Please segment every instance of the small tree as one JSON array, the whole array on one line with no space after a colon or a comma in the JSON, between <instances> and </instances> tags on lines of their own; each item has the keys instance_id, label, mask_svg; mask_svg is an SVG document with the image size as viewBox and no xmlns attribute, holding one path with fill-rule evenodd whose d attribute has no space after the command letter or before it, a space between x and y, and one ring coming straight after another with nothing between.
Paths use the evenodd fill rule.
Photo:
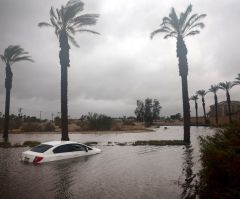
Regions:
<instances>
[{"instance_id":1,"label":"small tree","mask_svg":"<svg viewBox=\"0 0 240 199\"><path fill-rule=\"evenodd\" d=\"M152 109L153 107L152 103L152 99L148 98L145 100L145 112L144 116L145 126L151 126L153 121L153 113Z\"/></svg>"},{"instance_id":2,"label":"small tree","mask_svg":"<svg viewBox=\"0 0 240 199\"><path fill-rule=\"evenodd\" d=\"M159 101L156 99L154 99L153 104L153 110L152 108L153 114L153 120L156 120L160 118L160 111L162 107L160 105Z\"/></svg>"},{"instance_id":3,"label":"small tree","mask_svg":"<svg viewBox=\"0 0 240 199\"><path fill-rule=\"evenodd\" d=\"M137 121L142 122L144 121L144 114L145 110L143 109L145 109L144 102L140 100L137 100L137 106L135 110L135 114L137 118Z\"/></svg>"}]
</instances>

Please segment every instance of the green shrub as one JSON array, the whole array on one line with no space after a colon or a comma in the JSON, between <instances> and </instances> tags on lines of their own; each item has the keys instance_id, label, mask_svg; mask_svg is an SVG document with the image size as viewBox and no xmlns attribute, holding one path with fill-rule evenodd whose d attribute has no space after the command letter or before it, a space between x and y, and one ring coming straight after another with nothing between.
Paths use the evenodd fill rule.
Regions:
<instances>
[{"instance_id":1,"label":"green shrub","mask_svg":"<svg viewBox=\"0 0 240 199\"><path fill-rule=\"evenodd\" d=\"M25 141L23 144L23 146L35 147L36 146L42 144L40 142L36 141Z\"/></svg>"},{"instance_id":2,"label":"green shrub","mask_svg":"<svg viewBox=\"0 0 240 199\"><path fill-rule=\"evenodd\" d=\"M89 146L96 145L99 143L97 142L85 142L84 144Z\"/></svg>"},{"instance_id":3,"label":"green shrub","mask_svg":"<svg viewBox=\"0 0 240 199\"><path fill-rule=\"evenodd\" d=\"M89 115L87 117L88 125L88 129L91 130L103 131L104 130L111 130L112 125L112 121L111 117L106 116L106 115L94 113L89 113Z\"/></svg>"},{"instance_id":4,"label":"green shrub","mask_svg":"<svg viewBox=\"0 0 240 199\"><path fill-rule=\"evenodd\" d=\"M150 140L148 141L137 141L133 143L133 146L150 145L157 146L174 145L185 145L184 141L182 140Z\"/></svg>"},{"instance_id":5,"label":"green shrub","mask_svg":"<svg viewBox=\"0 0 240 199\"><path fill-rule=\"evenodd\" d=\"M240 141L240 124L237 123L218 131L214 136L208 136L205 138L200 137L201 154L202 168L199 174L200 175L199 190L201 198L240 198Z\"/></svg>"}]
</instances>

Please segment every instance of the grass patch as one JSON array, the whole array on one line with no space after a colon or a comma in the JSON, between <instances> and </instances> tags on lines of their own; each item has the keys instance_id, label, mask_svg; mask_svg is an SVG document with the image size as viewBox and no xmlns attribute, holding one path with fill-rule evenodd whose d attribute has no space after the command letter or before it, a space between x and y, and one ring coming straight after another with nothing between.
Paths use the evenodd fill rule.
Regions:
<instances>
[{"instance_id":1,"label":"grass patch","mask_svg":"<svg viewBox=\"0 0 240 199\"><path fill-rule=\"evenodd\" d=\"M11 143L7 142L0 142L0 147L3 148L10 148L11 147Z\"/></svg>"},{"instance_id":2,"label":"grass patch","mask_svg":"<svg viewBox=\"0 0 240 199\"><path fill-rule=\"evenodd\" d=\"M17 143L13 145L10 146L13 148L24 147L24 145L19 144L21 143Z\"/></svg>"},{"instance_id":3,"label":"grass patch","mask_svg":"<svg viewBox=\"0 0 240 199\"><path fill-rule=\"evenodd\" d=\"M99 143L97 142L85 142L84 145L90 145L88 146L96 145Z\"/></svg>"},{"instance_id":4,"label":"grass patch","mask_svg":"<svg viewBox=\"0 0 240 199\"><path fill-rule=\"evenodd\" d=\"M176 146L181 145L185 145L185 142L182 140L150 140L148 141L137 141L132 144L134 146L152 145L153 146L162 146L171 145L175 146L178 145Z\"/></svg>"},{"instance_id":5,"label":"grass patch","mask_svg":"<svg viewBox=\"0 0 240 199\"><path fill-rule=\"evenodd\" d=\"M23 144L23 146L35 147L36 146L42 144L40 142L36 141L25 141Z\"/></svg>"},{"instance_id":6,"label":"grass patch","mask_svg":"<svg viewBox=\"0 0 240 199\"><path fill-rule=\"evenodd\" d=\"M125 146L129 144L126 142L121 143L119 142L115 142L116 145L121 146Z\"/></svg>"}]
</instances>

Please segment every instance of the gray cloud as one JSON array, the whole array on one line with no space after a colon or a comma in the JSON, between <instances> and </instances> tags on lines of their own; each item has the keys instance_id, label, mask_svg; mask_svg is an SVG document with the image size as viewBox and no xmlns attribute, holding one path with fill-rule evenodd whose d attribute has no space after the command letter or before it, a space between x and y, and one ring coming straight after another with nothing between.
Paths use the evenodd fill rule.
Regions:
<instances>
[{"instance_id":1,"label":"gray cloud","mask_svg":"<svg viewBox=\"0 0 240 199\"><path fill-rule=\"evenodd\" d=\"M178 71L176 52L176 43L175 39L165 40L159 35L151 41L149 37L150 32L157 28L164 16L168 15L171 7L175 7L178 12L184 10L190 2L182 0L113 0L87 0L85 6L85 13L99 13L101 16L97 25L91 28L101 33L101 36L85 34L77 35L76 39L80 45L80 48L71 47L71 66L69 70L69 114L75 118L88 112L100 112L114 116L133 115L137 98L144 99L148 97L159 99L163 108L162 114L167 115L182 111L181 90L181 83ZM58 7L66 2L65 0L44 0L40 1L22 0L0 0L0 24L1 28L0 43L0 54L9 44L19 44L33 56L35 63L24 62L13 65L14 79L12 92L11 111L15 113L20 106L27 114L38 115L41 109L45 117L50 117L51 112L57 113L60 109L60 70L58 57L59 45L52 29L41 29L36 26L38 22L47 21L50 7ZM185 39L188 48L189 68L189 95L194 94L197 89L208 89L211 84L215 84L221 81L232 80L239 72L240 59L237 53L240 42L239 35L240 29L237 25L239 20L240 14L238 10L240 2L236 0L201 1L193 0L193 12L208 14L205 20L206 27L199 36ZM5 93L4 84L4 65L0 63L0 111L4 111L4 97ZM239 87L234 87L231 91L232 100L239 100ZM206 97L207 106L213 103L213 96L209 93ZM222 90L219 94L219 100L226 100ZM190 104L193 112L193 103ZM201 115L201 106L199 105Z\"/></svg>"}]
</instances>

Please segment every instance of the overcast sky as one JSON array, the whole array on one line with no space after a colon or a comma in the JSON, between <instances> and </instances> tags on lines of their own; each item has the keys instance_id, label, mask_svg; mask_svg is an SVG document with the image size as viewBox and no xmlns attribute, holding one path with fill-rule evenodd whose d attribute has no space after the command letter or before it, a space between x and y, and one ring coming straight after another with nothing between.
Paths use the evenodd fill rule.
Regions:
<instances>
[{"instance_id":1,"label":"overcast sky","mask_svg":"<svg viewBox=\"0 0 240 199\"><path fill-rule=\"evenodd\" d=\"M80 49L72 46L70 50L69 89L69 116L76 118L83 114L90 112L102 113L116 117L124 115L128 116L133 115L137 99L154 98L158 99L163 107L161 115L168 115L182 112L181 85L181 80L179 76L176 54L176 39L170 39L164 40L162 35L157 35L152 41L149 37L150 33L157 28L163 17L169 14L171 7L175 7L178 13L185 10L191 2L193 6L193 13L208 14L204 21L206 26L199 35L185 39L188 50L189 72L189 95L193 94L200 89L209 89L211 84L216 84L222 81L233 81L240 71L240 58L239 54L240 38L240 11L240 0L218 0L214 1L204 0L123 0L85 0L85 13L99 13L100 17L97 25L90 28L101 33L101 36L83 33L76 36ZM26 62L18 63L12 66L14 75L11 96L11 112L16 114L19 107L23 107L23 113L38 116L41 110L43 117L50 118L51 113L57 114L60 110L60 71L58 54L59 50L59 44L53 30L49 28L38 28L38 22L49 20L49 10L51 6L58 7L67 2L66 0L0 0L0 55L8 45L20 44L25 50L29 52L35 61L34 63ZM4 112L5 94L4 81L5 77L4 64L0 62L0 111ZM240 100L240 87L235 86L230 93L233 100ZM213 102L213 93L206 96L207 110ZM225 91L219 91L219 101L225 100ZM191 111L194 115L193 101L191 102ZM202 113L202 108L199 100L200 115Z\"/></svg>"}]
</instances>

